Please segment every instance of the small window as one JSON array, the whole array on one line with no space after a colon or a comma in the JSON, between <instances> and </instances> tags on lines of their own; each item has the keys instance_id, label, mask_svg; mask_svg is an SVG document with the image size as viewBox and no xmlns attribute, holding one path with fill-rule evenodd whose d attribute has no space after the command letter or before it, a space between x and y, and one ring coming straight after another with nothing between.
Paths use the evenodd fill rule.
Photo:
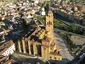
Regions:
<instances>
[{"instance_id":1,"label":"small window","mask_svg":"<svg viewBox=\"0 0 85 64\"><path fill-rule=\"evenodd\" d=\"M43 49L46 50L46 48Z\"/></svg>"},{"instance_id":2,"label":"small window","mask_svg":"<svg viewBox=\"0 0 85 64\"><path fill-rule=\"evenodd\" d=\"M52 25L52 22L49 21L48 23L47 21L47 25L50 25L48 26Z\"/></svg>"},{"instance_id":3,"label":"small window","mask_svg":"<svg viewBox=\"0 0 85 64\"><path fill-rule=\"evenodd\" d=\"M56 57L53 58L56 60Z\"/></svg>"},{"instance_id":4,"label":"small window","mask_svg":"<svg viewBox=\"0 0 85 64\"><path fill-rule=\"evenodd\" d=\"M60 58L57 59L60 60Z\"/></svg>"},{"instance_id":5,"label":"small window","mask_svg":"<svg viewBox=\"0 0 85 64\"><path fill-rule=\"evenodd\" d=\"M50 15L49 16L50 18Z\"/></svg>"},{"instance_id":6,"label":"small window","mask_svg":"<svg viewBox=\"0 0 85 64\"><path fill-rule=\"evenodd\" d=\"M59 54L60 54L59 50L58 53Z\"/></svg>"},{"instance_id":7,"label":"small window","mask_svg":"<svg viewBox=\"0 0 85 64\"><path fill-rule=\"evenodd\" d=\"M50 58L51 59L52 59L51 55Z\"/></svg>"},{"instance_id":8,"label":"small window","mask_svg":"<svg viewBox=\"0 0 85 64\"><path fill-rule=\"evenodd\" d=\"M51 49L52 51L52 48Z\"/></svg>"}]
</instances>

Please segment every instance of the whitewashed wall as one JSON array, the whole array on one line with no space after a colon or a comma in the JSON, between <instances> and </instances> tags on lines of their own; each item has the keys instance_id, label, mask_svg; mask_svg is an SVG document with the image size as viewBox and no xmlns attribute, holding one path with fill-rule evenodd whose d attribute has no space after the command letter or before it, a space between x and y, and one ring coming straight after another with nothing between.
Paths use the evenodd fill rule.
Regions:
<instances>
[{"instance_id":1,"label":"whitewashed wall","mask_svg":"<svg viewBox=\"0 0 85 64\"><path fill-rule=\"evenodd\" d=\"M8 56L14 53L15 49L15 44L14 44L8 48L2 55L4 56Z\"/></svg>"}]
</instances>

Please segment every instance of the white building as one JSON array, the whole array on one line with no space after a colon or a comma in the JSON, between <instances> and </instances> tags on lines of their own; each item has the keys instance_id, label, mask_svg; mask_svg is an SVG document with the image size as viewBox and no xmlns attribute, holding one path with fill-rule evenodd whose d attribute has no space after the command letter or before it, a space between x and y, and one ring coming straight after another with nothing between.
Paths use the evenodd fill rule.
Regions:
<instances>
[{"instance_id":1,"label":"white building","mask_svg":"<svg viewBox=\"0 0 85 64\"><path fill-rule=\"evenodd\" d=\"M31 0L37 3L38 2L42 3L46 1L51 1L49 0Z\"/></svg>"},{"instance_id":2,"label":"white building","mask_svg":"<svg viewBox=\"0 0 85 64\"><path fill-rule=\"evenodd\" d=\"M0 46L0 55L7 56L8 56L14 53L15 49L15 45L12 40L9 41Z\"/></svg>"},{"instance_id":3,"label":"white building","mask_svg":"<svg viewBox=\"0 0 85 64\"><path fill-rule=\"evenodd\" d=\"M29 14L27 17L27 19L33 18L34 17Z\"/></svg>"},{"instance_id":4,"label":"white building","mask_svg":"<svg viewBox=\"0 0 85 64\"><path fill-rule=\"evenodd\" d=\"M42 8L41 15L46 15L45 10L46 9Z\"/></svg>"},{"instance_id":5,"label":"white building","mask_svg":"<svg viewBox=\"0 0 85 64\"><path fill-rule=\"evenodd\" d=\"M39 0L35 0L34 3L38 4L39 2Z\"/></svg>"}]
</instances>

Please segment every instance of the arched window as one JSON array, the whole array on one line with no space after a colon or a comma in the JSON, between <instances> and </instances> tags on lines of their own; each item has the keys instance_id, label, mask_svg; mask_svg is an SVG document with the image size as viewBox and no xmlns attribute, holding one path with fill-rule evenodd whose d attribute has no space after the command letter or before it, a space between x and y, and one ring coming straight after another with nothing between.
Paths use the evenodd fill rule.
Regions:
<instances>
[{"instance_id":1,"label":"arched window","mask_svg":"<svg viewBox=\"0 0 85 64\"><path fill-rule=\"evenodd\" d=\"M47 25L50 25L48 26L52 25L52 22L49 21L48 23L47 21Z\"/></svg>"},{"instance_id":2,"label":"arched window","mask_svg":"<svg viewBox=\"0 0 85 64\"><path fill-rule=\"evenodd\" d=\"M56 57L53 58L56 60Z\"/></svg>"}]
</instances>

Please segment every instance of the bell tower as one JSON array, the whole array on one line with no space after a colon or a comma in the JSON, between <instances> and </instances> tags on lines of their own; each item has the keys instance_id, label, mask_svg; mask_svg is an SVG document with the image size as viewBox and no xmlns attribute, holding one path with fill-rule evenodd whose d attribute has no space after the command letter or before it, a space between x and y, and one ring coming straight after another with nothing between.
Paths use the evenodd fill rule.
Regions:
<instances>
[{"instance_id":1,"label":"bell tower","mask_svg":"<svg viewBox=\"0 0 85 64\"><path fill-rule=\"evenodd\" d=\"M53 15L52 11L48 11L48 14L46 16L46 28L45 26L46 34L46 39L48 40L42 41L42 44L45 46L42 46L42 57L46 60L48 60L50 56L50 43L53 43L52 39L54 38L53 35Z\"/></svg>"},{"instance_id":2,"label":"bell tower","mask_svg":"<svg viewBox=\"0 0 85 64\"><path fill-rule=\"evenodd\" d=\"M48 13L46 17L46 31L48 32L47 36L51 38L53 37L53 15L52 11L48 11Z\"/></svg>"}]
</instances>

